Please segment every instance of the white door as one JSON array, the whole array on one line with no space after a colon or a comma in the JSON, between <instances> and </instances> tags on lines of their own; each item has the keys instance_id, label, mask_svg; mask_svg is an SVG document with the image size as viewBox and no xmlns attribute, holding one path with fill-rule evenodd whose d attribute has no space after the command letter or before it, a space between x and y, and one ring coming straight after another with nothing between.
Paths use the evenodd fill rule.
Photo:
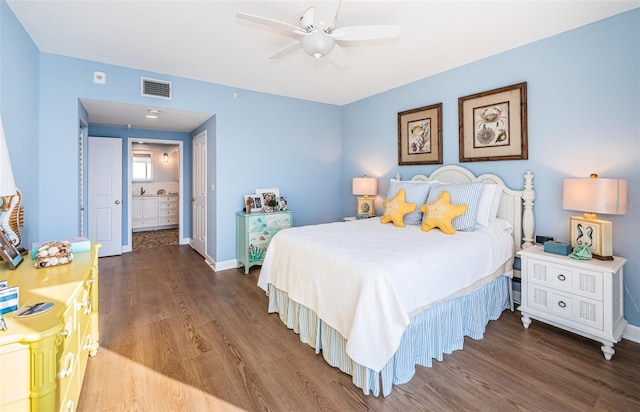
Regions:
<instances>
[{"instance_id":1,"label":"white door","mask_svg":"<svg viewBox=\"0 0 640 412\"><path fill-rule=\"evenodd\" d=\"M207 176L206 151L206 130L196 136L193 141L192 164L192 225L192 240L191 244L193 249L203 256L206 255L206 197Z\"/></svg>"},{"instance_id":2,"label":"white door","mask_svg":"<svg viewBox=\"0 0 640 412\"><path fill-rule=\"evenodd\" d=\"M88 144L88 237L93 242L99 242L103 245L99 250L99 256L121 255L122 249L122 140L115 138L90 137Z\"/></svg>"}]
</instances>

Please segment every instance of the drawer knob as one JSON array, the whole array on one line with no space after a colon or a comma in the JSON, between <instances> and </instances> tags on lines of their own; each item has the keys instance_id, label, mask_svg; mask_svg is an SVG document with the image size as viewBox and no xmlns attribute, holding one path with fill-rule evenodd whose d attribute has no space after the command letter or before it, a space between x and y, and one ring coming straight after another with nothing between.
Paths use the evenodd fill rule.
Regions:
<instances>
[{"instance_id":1,"label":"drawer knob","mask_svg":"<svg viewBox=\"0 0 640 412\"><path fill-rule=\"evenodd\" d=\"M561 274L560 274L556 277L561 281L565 281L566 279L565 275Z\"/></svg>"},{"instance_id":2,"label":"drawer knob","mask_svg":"<svg viewBox=\"0 0 640 412\"><path fill-rule=\"evenodd\" d=\"M567 306L565 302L563 301L559 301L558 304L559 307L564 308Z\"/></svg>"}]
</instances>

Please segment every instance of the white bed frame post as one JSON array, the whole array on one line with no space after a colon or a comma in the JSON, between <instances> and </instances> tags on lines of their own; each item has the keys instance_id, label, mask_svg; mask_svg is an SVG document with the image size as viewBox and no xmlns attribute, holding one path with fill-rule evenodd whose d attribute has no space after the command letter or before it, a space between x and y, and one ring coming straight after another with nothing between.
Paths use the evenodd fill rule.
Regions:
<instances>
[{"instance_id":1,"label":"white bed frame post","mask_svg":"<svg viewBox=\"0 0 640 412\"><path fill-rule=\"evenodd\" d=\"M533 189L533 181L534 175L528 170L524 176L525 184L522 192L523 206L524 207L522 219L523 237L522 249L528 248L534 244L533 234L535 225L535 221L534 217L533 208L535 197L535 192Z\"/></svg>"}]
</instances>

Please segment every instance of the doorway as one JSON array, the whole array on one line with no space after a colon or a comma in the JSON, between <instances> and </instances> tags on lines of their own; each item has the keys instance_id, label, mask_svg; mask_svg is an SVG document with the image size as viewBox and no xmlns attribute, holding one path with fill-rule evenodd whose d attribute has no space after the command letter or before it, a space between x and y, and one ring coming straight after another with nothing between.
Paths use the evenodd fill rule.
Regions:
<instances>
[{"instance_id":1,"label":"doorway","mask_svg":"<svg viewBox=\"0 0 640 412\"><path fill-rule=\"evenodd\" d=\"M139 249L143 248L156 247L168 244L178 244L182 243L184 228L183 219L184 174L183 142L179 140L169 140L134 138L128 138L128 165L127 169L128 201L128 250L133 251L135 246Z\"/></svg>"}]
</instances>

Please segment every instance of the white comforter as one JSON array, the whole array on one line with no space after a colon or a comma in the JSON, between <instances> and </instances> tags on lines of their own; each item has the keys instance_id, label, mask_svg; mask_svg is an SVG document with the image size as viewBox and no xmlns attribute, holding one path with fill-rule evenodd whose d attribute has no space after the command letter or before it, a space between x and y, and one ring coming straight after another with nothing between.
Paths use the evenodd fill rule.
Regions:
<instances>
[{"instance_id":1,"label":"white comforter","mask_svg":"<svg viewBox=\"0 0 640 412\"><path fill-rule=\"evenodd\" d=\"M495 272L513 257L512 228L508 222L501 219L491 222L489 227L471 232L458 232L453 235L446 235L436 229L426 232L421 231L419 226L395 227L391 224L381 224L379 218L290 228L277 233L271 241L261 269L258 285L266 291L269 284L288 293L289 298L313 310L321 319L340 333L347 341L346 352L355 362L379 372L396 351L403 333L410 321L410 317L429 305L442 300Z\"/></svg>"}]
</instances>

